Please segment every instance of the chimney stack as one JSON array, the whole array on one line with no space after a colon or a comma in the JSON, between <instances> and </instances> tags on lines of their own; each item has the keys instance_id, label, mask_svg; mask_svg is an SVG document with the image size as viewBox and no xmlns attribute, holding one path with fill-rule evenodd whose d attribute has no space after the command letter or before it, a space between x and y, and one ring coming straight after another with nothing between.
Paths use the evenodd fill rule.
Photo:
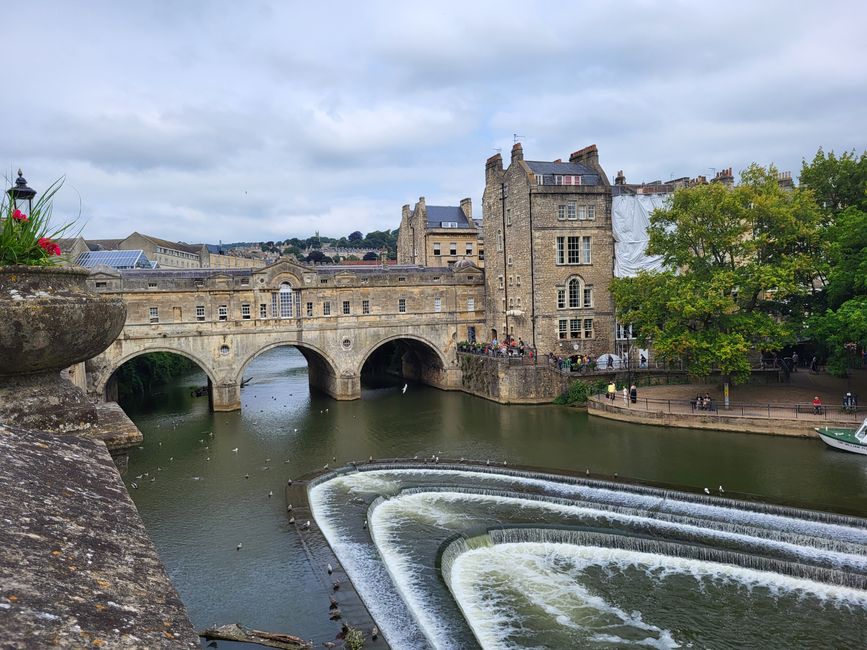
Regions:
<instances>
[{"instance_id":1,"label":"chimney stack","mask_svg":"<svg viewBox=\"0 0 867 650\"><path fill-rule=\"evenodd\" d=\"M464 214L468 222L471 226L473 225L472 216L472 203L471 198L465 198L460 200L460 207Z\"/></svg>"},{"instance_id":2,"label":"chimney stack","mask_svg":"<svg viewBox=\"0 0 867 650\"><path fill-rule=\"evenodd\" d=\"M523 152L521 142L517 142L513 144L511 152L511 162L514 163L517 161L523 161Z\"/></svg>"},{"instance_id":3,"label":"chimney stack","mask_svg":"<svg viewBox=\"0 0 867 650\"><path fill-rule=\"evenodd\" d=\"M615 184L618 185L625 185L626 181L626 178L622 170L619 170L615 179Z\"/></svg>"},{"instance_id":4,"label":"chimney stack","mask_svg":"<svg viewBox=\"0 0 867 650\"><path fill-rule=\"evenodd\" d=\"M598 151L596 145L593 144L589 146L574 152L570 156L570 162L582 164L593 169L598 169L599 164L598 159Z\"/></svg>"}]
</instances>

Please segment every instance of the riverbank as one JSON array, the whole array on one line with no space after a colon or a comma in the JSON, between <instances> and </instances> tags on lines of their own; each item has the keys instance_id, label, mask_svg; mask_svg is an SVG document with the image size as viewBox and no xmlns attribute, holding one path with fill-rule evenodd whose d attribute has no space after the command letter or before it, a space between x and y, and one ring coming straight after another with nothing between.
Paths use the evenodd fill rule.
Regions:
<instances>
[{"instance_id":1,"label":"riverbank","mask_svg":"<svg viewBox=\"0 0 867 650\"><path fill-rule=\"evenodd\" d=\"M825 373L812 373L803 369L791 375L789 382L772 384L750 384L730 387L729 407L725 408L724 387L719 384L692 384L652 386L639 389L636 403L626 402L619 396L612 402L599 395L588 400L588 413L594 416L631 423L679 428L706 429L802 437L817 437L814 427L825 426L854 427L866 417L863 408L856 413L845 413L841 407L843 394L850 392L856 396L867 393L867 371L855 369L849 379L833 377ZM713 407L709 409L698 408L695 403L697 396L710 396ZM818 414L811 405L817 395L823 404Z\"/></svg>"}]
</instances>

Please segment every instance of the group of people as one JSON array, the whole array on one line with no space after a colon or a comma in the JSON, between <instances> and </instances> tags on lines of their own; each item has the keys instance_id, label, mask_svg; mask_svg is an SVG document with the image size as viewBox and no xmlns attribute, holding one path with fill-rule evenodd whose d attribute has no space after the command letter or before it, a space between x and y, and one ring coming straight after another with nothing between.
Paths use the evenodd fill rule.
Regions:
<instances>
[{"instance_id":1,"label":"group of people","mask_svg":"<svg viewBox=\"0 0 867 650\"><path fill-rule=\"evenodd\" d=\"M631 401L633 404L637 402L637 386L633 383L629 388L624 384L621 391L619 391L616 385L613 381L607 386L606 398L612 401L612 402L616 400L618 393L622 394L624 404L628 405Z\"/></svg>"},{"instance_id":2,"label":"group of people","mask_svg":"<svg viewBox=\"0 0 867 650\"><path fill-rule=\"evenodd\" d=\"M555 355L552 351L548 355L549 364L556 365L558 369L567 372L583 372L596 369L597 362L593 355L574 355L570 357L566 357Z\"/></svg>"},{"instance_id":3,"label":"group of people","mask_svg":"<svg viewBox=\"0 0 867 650\"><path fill-rule=\"evenodd\" d=\"M713 410L713 401L710 395L706 392L703 396L700 394L697 395L694 401L694 408L700 410Z\"/></svg>"},{"instance_id":4,"label":"group of people","mask_svg":"<svg viewBox=\"0 0 867 650\"><path fill-rule=\"evenodd\" d=\"M514 337L508 336L502 341L495 338L490 343L472 342L462 344L462 350L491 356L514 357L519 357L523 358L526 354L531 360L533 357L533 349L525 344L521 338L515 340Z\"/></svg>"}]
</instances>

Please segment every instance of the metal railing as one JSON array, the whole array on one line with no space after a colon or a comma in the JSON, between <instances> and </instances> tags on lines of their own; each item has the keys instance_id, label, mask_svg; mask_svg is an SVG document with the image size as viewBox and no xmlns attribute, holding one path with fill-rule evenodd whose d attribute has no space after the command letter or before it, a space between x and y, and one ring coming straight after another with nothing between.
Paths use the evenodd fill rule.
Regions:
<instances>
[{"instance_id":1,"label":"metal railing","mask_svg":"<svg viewBox=\"0 0 867 650\"><path fill-rule=\"evenodd\" d=\"M479 356L483 356L491 358L501 362L518 365L538 365L536 349L526 346L522 348L514 347L510 347L504 348L500 346L494 347L488 345L476 344L460 344L458 347L458 353Z\"/></svg>"},{"instance_id":2,"label":"metal railing","mask_svg":"<svg viewBox=\"0 0 867 650\"><path fill-rule=\"evenodd\" d=\"M628 408L636 408L652 412L697 415L711 415L723 417L753 417L771 419L786 419L850 421L861 422L867 414L867 407L861 406L853 407L840 404L824 404L817 406L811 403L732 403L727 407L716 400L703 404L697 400L638 398L635 402L623 400L622 393L618 392L613 400L608 399L604 393L596 394L595 399L604 403L609 403L613 406Z\"/></svg>"}]
</instances>

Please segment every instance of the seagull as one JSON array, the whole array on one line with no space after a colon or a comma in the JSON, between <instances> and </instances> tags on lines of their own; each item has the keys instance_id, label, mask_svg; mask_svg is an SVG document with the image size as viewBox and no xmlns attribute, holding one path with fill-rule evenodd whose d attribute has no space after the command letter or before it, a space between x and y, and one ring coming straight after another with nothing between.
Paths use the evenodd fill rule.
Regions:
<instances>
[{"instance_id":1,"label":"seagull","mask_svg":"<svg viewBox=\"0 0 867 650\"><path fill-rule=\"evenodd\" d=\"M238 451L238 447L237 447L230 450L234 453L237 453Z\"/></svg>"},{"instance_id":2,"label":"seagull","mask_svg":"<svg viewBox=\"0 0 867 650\"><path fill-rule=\"evenodd\" d=\"M585 471L585 473L588 477L590 475L590 471L588 467Z\"/></svg>"},{"instance_id":3,"label":"seagull","mask_svg":"<svg viewBox=\"0 0 867 650\"><path fill-rule=\"evenodd\" d=\"M406 393L408 388L408 383L407 385L406 383L402 389L402 394L404 394Z\"/></svg>"},{"instance_id":4,"label":"seagull","mask_svg":"<svg viewBox=\"0 0 867 650\"><path fill-rule=\"evenodd\" d=\"M138 489L139 486L138 485L136 482L132 482L131 485L132 488L137 489Z\"/></svg>"},{"instance_id":5,"label":"seagull","mask_svg":"<svg viewBox=\"0 0 867 650\"><path fill-rule=\"evenodd\" d=\"M292 484L292 480L290 479L288 479L287 484L287 486L291 486Z\"/></svg>"},{"instance_id":6,"label":"seagull","mask_svg":"<svg viewBox=\"0 0 867 650\"><path fill-rule=\"evenodd\" d=\"M210 457L206 457L205 461L206 459L206 461L210 461Z\"/></svg>"},{"instance_id":7,"label":"seagull","mask_svg":"<svg viewBox=\"0 0 867 650\"><path fill-rule=\"evenodd\" d=\"M327 470L329 469L329 465L327 462L324 466L324 469Z\"/></svg>"},{"instance_id":8,"label":"seagull","mask_svg":"<svg viewBox=\"0 0 867 650\"><path fill-rule=\"evenodd\" d=\"M236 551L240 551L242 549L243 545L242 543L238 543L236 547Z\"/></svg>"},{"instance_id":9,"label":"seagull","mask_svg":"<svg viewBox=\"0 0 867 650\"><path fill-rule=\"evenodd\" d=\"M372 455L370 456L369 457L368 462L372 463L373 461Z\"/></svg>"},{"instance_id":10,"label":"seagull","mask_svg":"<svg viewBox=\"0 0 867 650\"><path fill-rule=\"evenodd\" d=\"M295 523L295 519L294 517L290 517L289 522L290 525Z\"/></svg>"},{"instance_id":11,"label":"seagull","mask_svg":"<svg viewBox=\"0 0 867 650\"><path fill-rule=\"evenodd\" d=\"M294 428L294 432L298 432L298 429L296 428Z\"/></svg>"},{"instance_id":12,"label":"seagull","mask_svg":"<svg viewBox=\"0 0 867 650\"><path fill-rule=\"evenodd\" d=\"M363 523L363 529L367 529L368 525L366 520L364 520Z\"/></svg>"},{"instance_id":13,"label":"seagull","mask_svg":"<svg viewBox=\"0 0 867 650\"><path fill-rule=\"evenodd\" d=\"M336 462L336 456L333 456L332 458L332 462Z\"/></svg>"},{"instance_id":14,"label":"seagull","mask_svg":"<svg viewBox=\"0 0 867 650\"><path fill-rule=\"evenodd\" d=\"M249 474L245 474L244 478L247 479L249 479Z\"/></svg>"},{"instance_id":15,"label":"seagull","mask_svg":"<svg viewBox=\"0 0 867 650\"><path fill-rule=\"evenodd\" d=\"M371 631L371 636L373 640L376 640L379 634L378 626L374 625Z\"/></svg>"},{"instance_id":16,"label":"seagull","mask_svg":"<svg viewBox=\"0 0 867 650\"><path fill-rule=\"evenodd\" d=\"M156 478L157 477L151 477L150 480L150 482L155 482Z\"/></svg>"},{"instance_id":17,"label":"seagull","mask_svg":"<svg viewBox=\"0 0 867 650\"><path fill-rule=\"evenodd\" d=\"M137 480L141 480L143 476L143 475L140 474L135 477Z\"/></svg>"},{"instance_id":18,"label":"seagull","mask_svg":"<svg viewBox=\"0 0 867 650\"><path fill-rule=\"evenodd\" d=\"M169 458L170 463L172 461L173 461L173 456Z\"/></svg>"},{"instance_id":19,"label":"seagull","mask_svg":"<svg viewBox=\"0 0 867 650\"><path fill-rule=\"evenodd\" d=\"M282 462L285 464L287 464L291 462L290 459L287 459Z\"/></svg>"},{"instance_id":20,"label":"seagull","mask_svg":"<svg viewBox=\"0 0 867 650\"><path fill-rule=\"evenodd\" d=\"M293 510L293 507L291 503L287 505L287 511L290 512Z\"/></svg>"},{"instance_id":21,"label":"seagull","mask_svg":"<svg viewBox=\"0 0 867 650\"><path fill-rule=\"evenodd\" d=\"M327 565L327 571L329 575L333 574L333 568L331 564L329 562Z\"/></svg>"},{"instance_id":22,"label":"seagull","mask_svg":"<svg viewBox=\"0 0 867 650\"><path fill-rule=\"evenodd\" d=\"M302 530L309 530L310 526L310 520L307 520L301 527Z\"/></svg>"},{"instance_id":23,"label":"seagull","mask_svg":"<svg viewBox=\"0 0 867 650\"><path fill-rule=\"evenodd\" d=\"M706 487L704 489L705 494L710 494L710 490Z\"/></svg>"},{"instance_id":24,"label":"seagull","mask_svg":"<svg viewBox=\"0 0 867 650\"><path fill-rule=\"evenodd\" d=\"M265 461L266 463L271 461L271 458L266 458Z\"/></svg>"},{"instance_id":25,"label":"seagull","mask_svg":"<svg viewBox=\"0 0 867 650\"><path fill-rule=\"evenodd\" d=\"M269 491L268 496L269 498L273 496L273 491Z\"/></svg>"},{"instance_id":26,"label":"seagull","mask_svg":"<svg viewBox=\"0 0 867 650\"><path fill-rule=\"evenodd\" d=\"M720 485L718 486L718 490L720 493L724 493L725 491L722 485Z\"/></svg>"},{"instance_id":27,"label":"seagull","mask_svg":"<svg viewBox=\"0 0 867 650\"><path fill-rule=\"evenodd\" d=\"M334 580L332 583L332 587L334 591L335 591L339 590L340 586L340 581L338 580Z\"/></svg>"}]
</instances>

